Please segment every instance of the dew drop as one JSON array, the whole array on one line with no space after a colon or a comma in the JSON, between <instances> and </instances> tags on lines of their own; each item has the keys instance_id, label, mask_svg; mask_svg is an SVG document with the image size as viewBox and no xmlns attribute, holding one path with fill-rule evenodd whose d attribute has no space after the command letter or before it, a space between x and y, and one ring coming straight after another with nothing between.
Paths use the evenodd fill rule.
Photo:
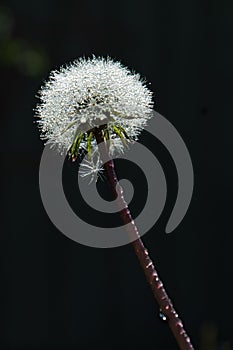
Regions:
<instances>
[{"instance_id":1,"label":"dew drop","mask_svg":"<svg viewBox=\"0 0 233 350\"><path fill-rule=\"evenodd\" d=\"M159 289L163 287L163 285L161 281L159 281L157 287Z\"/></svg>"},{"instance_id":2,"label":"dew drop","mask_svg":"<svg viewBox=\"0 0 233 350\"><path fill-rule=\"evenodd\" d=\"M148 267L152 266L152 261L150 261L146 266L146 268L150 268Z\"/></svg>"},{"instance_id":3,"label":"dew drop","mask_svg":"<svg viewBox=\"0 0 233 350\"><path fill-rule=\"evenodd\" d=\"M164 321L167 321L167 318L164 314L160 308L159 313L159 317L162 321L166 322Z\"/></svg>"}]
</instances>

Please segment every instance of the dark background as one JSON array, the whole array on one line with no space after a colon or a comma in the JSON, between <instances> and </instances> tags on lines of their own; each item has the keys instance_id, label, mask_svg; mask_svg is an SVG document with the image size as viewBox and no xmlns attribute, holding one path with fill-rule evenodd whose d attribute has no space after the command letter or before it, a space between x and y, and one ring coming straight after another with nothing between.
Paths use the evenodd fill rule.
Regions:
<instances>
[{"instance_id":1,"label":"dark background","mask_svg":"<svg viewBox=\"0 0 233 350\"><path fill-rule=\"evenodd\" d=\"M3 158L1 170L2 204L1 232L0 349L54 349L129 348L178 349L167 325L158 318L158 309L131 246L105 250L82 246L70 240L58 231L50 221L42 205L38 183L38 169L43 146L33 119L33 109L36 103L35 95L51 70L82 55L109 55L139 72L151 82L151 88L155 93L155 109L173 123L183 138L190 152L195 172L195 189L191 205L183 221L173 234L165 235L164 229L173 205L177 188L174 166L162 146L158 144L158 158L163 166L168 182L168 196L165 210L154 228L144 236L144 241L197 349L204 350L233 350L232 321L232 185L232 83L233 67L232 34L233 3L229 1L204 0L102 1L8 0L0 5L1 123L1 154ZM140 184L136 183L137 191L142 191Z\"/></svg>"}]
</instances>

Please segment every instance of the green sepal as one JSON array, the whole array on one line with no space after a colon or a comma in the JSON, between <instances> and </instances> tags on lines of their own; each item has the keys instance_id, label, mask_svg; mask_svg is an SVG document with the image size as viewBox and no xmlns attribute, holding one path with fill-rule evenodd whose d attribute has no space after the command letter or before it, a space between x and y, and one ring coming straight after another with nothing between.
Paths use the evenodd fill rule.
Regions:
<instances>
[{"instance_id":1,"label":"green sepal","mask_svg":"<svg viewBox=\"0 0 233 350\"><path fill-rule=\"evenodd\" d=\"M119 136L122 142L126 147L128 146L125 139L124 135L121 130L121 128L115 125L113 125L113 129L115 133Z\"/></svg>"},{"instance_id":2,"label":"green sepal","mask_svg":"<svg viewBox=\"0 0 233 350\"><path fill-rule=\"evenodd\" d=\"M87 149L89 157L91 158L92 146L92 141L94 134L91 130L88 134L87 139Z\"/></svg>"},{"instance_id":3,"label":"green sepal","mask_svg":"<svg viewBox=\"0 0 233 350\"><path fill-rule=\"evenodd\" d=\"M105 128L104 131L104 136L107 141L110 140L110 134L108 128Z\"/></svg>"},{"instance_id":4,"label":"green sepal","mask_svg":"<svg viewBox=\"0 0 233 350\"><path fill-rule=\"evenodd\" d=\"M70 152L71 156L75 158L78 156L80 144L84 136L84 133L79 133L81 134L78 134L75 138L71 147Z\"/></svg>"},{"instance_id":5,"label":"green sepal","mask_svg":"<svg viewBox=\"0 0 233 350\"><path fill-rule=\"evenodd\" d=\"M125 130L122 126L118 126L118 127L123 134L124 134L125 138L130 139L130 138Z\"/></svg>"}]
</instances>

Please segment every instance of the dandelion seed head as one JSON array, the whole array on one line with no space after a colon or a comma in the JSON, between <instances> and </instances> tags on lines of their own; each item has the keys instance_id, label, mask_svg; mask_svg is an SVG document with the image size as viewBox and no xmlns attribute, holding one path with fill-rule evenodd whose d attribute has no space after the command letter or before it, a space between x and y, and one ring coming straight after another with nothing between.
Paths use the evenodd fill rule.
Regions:
<instances>
[{"instance_id":1,"label":"dandelion seed head","mask_svg":"<svg viewBox=\"0 0 233 350\"><path fill-rule=\"evenodd\" d=\"M108 124L110 137L112 140L112 148L111 152L114 153L114 149L118 149L118 152L123 152L123 148L121 144L114 133L113 126L117 124L118 126L123 128L130 138L136 139L140 132L144 128L151 116L153 106L152 97L152 93L138 74L133 73L127 68L120 63L109 58L94 57L90 58L81 58L66 66L51 72L48 80L44 85L39 92L40 103L36 106L36 114L42 139L52 146L57 147L60 152L68 151L78 131L87 130L102 124ZM85 147L85 137L81 142L80 147Z\"/></svg>"}]
</instances>

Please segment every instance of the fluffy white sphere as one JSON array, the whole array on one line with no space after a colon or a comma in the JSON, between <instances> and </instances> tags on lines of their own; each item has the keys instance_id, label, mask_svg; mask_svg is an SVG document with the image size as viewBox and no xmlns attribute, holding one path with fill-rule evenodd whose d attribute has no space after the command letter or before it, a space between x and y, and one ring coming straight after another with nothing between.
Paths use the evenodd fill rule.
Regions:
<instances>
[{"instance_id":1,"label":"fluffy white sphere","mask_svg":"<svg viewBox=\"0 0 233 350\"><path fill-rule=\"evenodd\" d=\"M114 131L114 126L119 126L123 128L130 138L135 139L145 126L148 119L152 116L151 112L153 107L152 94L138 74L133 73L127 68L109 58L106 59L93 57L88 59L81 58L66 66L57 71L52 71L47 82L44 85L39 92L40 103L36 106L36 116L39 117L38 123L41 131L41 138L47 140L47 142L53 146L57 146L60 151L68 151L72 144L78 130L89 130L103 122L108 125L109 134L111 139L116 139L117 135ZM85 140L82 140L80 147L85 147ZM120 144L115 141L116 147Z\"/></svg>"}]
</instances>

